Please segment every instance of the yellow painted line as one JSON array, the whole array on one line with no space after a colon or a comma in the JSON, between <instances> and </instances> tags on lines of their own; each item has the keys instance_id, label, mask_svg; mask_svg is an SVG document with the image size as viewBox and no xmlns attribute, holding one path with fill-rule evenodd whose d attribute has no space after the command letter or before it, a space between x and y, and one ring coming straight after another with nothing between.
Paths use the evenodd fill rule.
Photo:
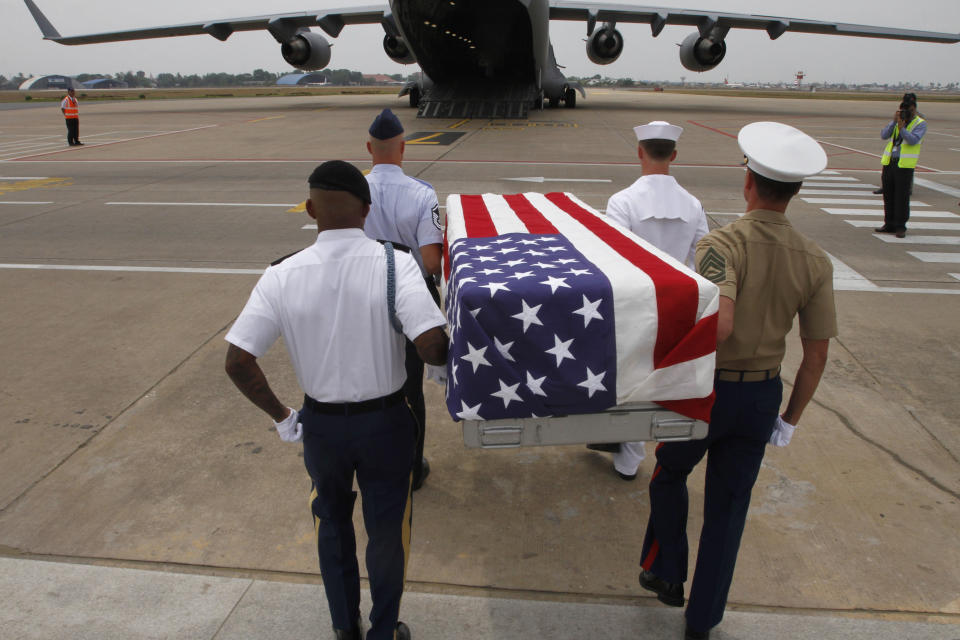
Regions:
<instances>
[{"instance_id":1,"label":"yellow painted line","mask_svg":"<svg viewBox=\"0 0 960 640\"><path fill-rule=\"evenodd\" d=\"M420 138L406 141L406 144L441 144L438 142L427 142L430 140L439 136L443 135L443 132L439 132Z\"/></svg>"},{"instance_id":2,"label":"yellow painted line","mask_svg":"<svg viewBox=\"0 0 960 640\"><path fill-rule=\"evenodd\" d=\"M0 194L5 194L39 188L44 188L66 186L72 185L71 178L41 178L39 179L26 180L8 183L0 183Z\"/></svg>"},{"instance_id":3,"label":"yellow painted line","mask_svg":"<svg viewBox=\"0 0 960 640\"><path fill-rule=\"evenodd\" d=\"M470 121L469 117L468 119L464 119L448 127L448 128L453 129L459 128L461 126L469 122Z\"/></svg>"},{"instance_id":4,"label":"yellow painted line","mask_svg":"<svg viewBox=\"0 0 960 640\"><path fill-rule=\"evenodd\" d=\"M301 213L306 211L306 201L304 201L292 208L287 210L287 213Z\"/></svg>"},{"instance_id":5,"label":"yellow painted line","mask_svg":"<svg viewBox=\"0 0 960 640\"><path fill-rule=\"evenodd\" d=\"M286 116L280 115L279 116L275 116L265 117L257 119L247 121L247 123L254 123L269 120L283 118Z\"/></svg>"}]
</instances>

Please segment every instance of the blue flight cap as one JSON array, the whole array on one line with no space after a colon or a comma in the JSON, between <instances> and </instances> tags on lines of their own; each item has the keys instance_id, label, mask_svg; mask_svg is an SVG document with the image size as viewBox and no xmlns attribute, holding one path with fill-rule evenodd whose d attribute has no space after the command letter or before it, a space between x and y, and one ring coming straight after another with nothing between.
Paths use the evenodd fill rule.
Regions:
<instances>
[{"instance_id":1,"label":"blue flight cap","mask_svg":"<svg viewBox=\"0 0 960 640\"><path fill-rule=\"evenodd\" d=\"M374 120L369 129L369 133L374 139L385 140L401 135L404 131L402 124L391 110L388 108L382 111Z\"/></svg>"}]
</instances>

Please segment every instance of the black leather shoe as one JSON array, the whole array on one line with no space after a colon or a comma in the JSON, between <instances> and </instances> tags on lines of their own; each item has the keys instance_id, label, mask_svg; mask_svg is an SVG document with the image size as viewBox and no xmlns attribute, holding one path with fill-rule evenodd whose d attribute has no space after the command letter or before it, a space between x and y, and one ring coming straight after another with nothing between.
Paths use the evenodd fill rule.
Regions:
<instances>
[{"instance_id":1,"label":"black leather shoe","mask_svg":"<svg viewBox=\"0 0 960 640\"><path fill-rule=\"evenodd\" d=\"M904 229L900 229L902 230L897 230L894 235L898 238L905 238L906 236L906 230Z\"/></svg>"},{"instance_id":2,"label":"black leather shoe","mask_svg":"<svg viewBox=\"0 0 960 640\"><path fill-rule=\"evenodd\" d=\"M642 588L657 593L657 599L668 606L683 607L685 603L683 586L682 583L676 584L667 582L661 579L651 572L642 570L639 576L639 582Z\"/></svg>"},{"instance_id":3,"label":"black leather shoe","mask_svg":"<svg viewBox=\"0 0 960 640\"><path fill-rule=\"evenodd\" d=\"M84 143L78 141L78 142L75 143L75 146L84 146Z\"/></svg>"},{"instance_id":4,"label":"black leather shoe","mask_svg":"<svg viewBox=\"0 0 960 640\"><path fill-rule=\"evenodd\" d=\"M591 450L596 451L611 453L620 453L620 443L595 443L593 444L586 444L587 448Z\"/></svg>"},{"instance_id":5,"label":"black leather shoe","mask_svg":"<svg viewBox=\"0 0 960 640\"><path fill-rule=\"evenodd\" d=\"M405 623L398 621L396 628L395 640L411 640L411 633L409 629Z\"/></svg>"},{"instance_id":6,"label":"black leather shoe","mask_svg":"<svg viewBox=\"0 0 960 640\"><path fill-rule=\"evenodd\" d=\"M336 640L362 640L360 630L348 631L334 629L334 633Z\"/></svg>"},{"instance_id":7,"label":"black leather shoe","mask_svg":"<svg viewBox=\"0 0 960 640\"><path fill-rule=\"evenodd\" d=\"M428 460L424 457L421 462L420 473L414 475L412 490L415 491L419 490L423 486L426 479L430 473L430 466Z\"/></svg>"},{"instance_id":8,"label":"black leather shoe","mask_svg":"<svg viewBox=\"0 0 960 640\"><path fill-rule=\"evenodd\" d=\"M883 193L883 188L878 188L872 191L874 192L871 193L878 195Z\"/></svg>"},{"instance_id":9,"label":"black leather shoe","mask_svg":"<svg viewBox=\"0 0 960 640\"><path fill-rule=\"evenodd\" d=\"M893 229L890 228L884 225L873 230L877 233L894 233Z\"/></svg>"},{"instance_id":10,"label":"black leather shoe","mask_svg":"<svg viewBox=\"0 0 960 640\"><path fill-rule=\"evenodd\" d=\"M709 631L701 632L695 631L686 626L685 631L684 640L709 640Z\"/></svg>"},{"instance_id":11,"label":"black leather shoe","mask_svg":"<svg viewBox=\"0 0 960 640\"><path fill-rule=\"evenodd\" d=\"M630 474L625 474L614 469L617 476L621 479L625 481L631 481L636 479L638 473Z\"/></svg>"}]
</instances>

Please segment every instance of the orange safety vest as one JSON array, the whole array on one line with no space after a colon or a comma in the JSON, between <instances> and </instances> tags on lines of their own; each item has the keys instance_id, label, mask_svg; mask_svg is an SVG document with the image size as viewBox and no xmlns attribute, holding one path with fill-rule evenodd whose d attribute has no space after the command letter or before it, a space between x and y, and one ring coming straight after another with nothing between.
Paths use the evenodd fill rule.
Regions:
<instances>
[{"instance_id":1,"label":"orange safety vest","mask_svg":"<svg viewBox=\"0 0 960 640\"><path fill-rule=\"evenodd\" d=\"M61 109L62 107L66 119L78 119L79 115L79 110L78 101L74 98L68 95L64 99L61 104Z\"/></svg>"}]
</instances>

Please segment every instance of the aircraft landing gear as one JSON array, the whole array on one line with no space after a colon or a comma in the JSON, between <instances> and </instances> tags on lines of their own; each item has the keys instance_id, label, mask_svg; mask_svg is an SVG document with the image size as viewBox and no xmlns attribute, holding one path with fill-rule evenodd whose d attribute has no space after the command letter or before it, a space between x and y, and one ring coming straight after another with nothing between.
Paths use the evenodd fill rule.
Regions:
<instances>
[{"instance_id":1,"label":"aircraft landing gear","mask_svg":"<svg viewBox=\"0 0 960 640\"><path fill-rule=\"evenodd\" d=\"M419 106L420 98L420 91L419 87L415 86L410 89L409 94L409 106L412 108L416 108Z\"/></svg>"},{"instance_id":2,"label":"aircraft landing gear","mask_svg":"<svg viewBox=\"0 0 960 640\"><path fill-rule=\"evenodd\" d=\"M575 108L576 104L576 90L572 88L567 88L564 94L564 99L565 107L570 109Z\"/></svg>"}]
</instances>

